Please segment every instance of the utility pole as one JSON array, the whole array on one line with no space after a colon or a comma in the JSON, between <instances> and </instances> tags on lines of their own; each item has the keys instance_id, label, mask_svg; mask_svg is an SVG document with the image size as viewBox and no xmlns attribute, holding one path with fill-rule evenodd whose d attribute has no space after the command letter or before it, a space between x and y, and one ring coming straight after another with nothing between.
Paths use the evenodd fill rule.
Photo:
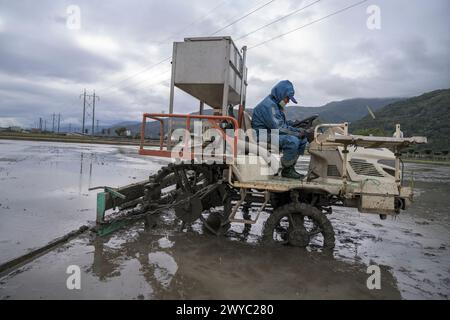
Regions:
<instances>
[{"instance_id":1,"label":"utility pole","mask_svg":"<svg viewBox=\"0 0 450 320\"><path fill-rule=\"evenodd\" d=\"M98 135L99 132L99 120L96 120L96 131Z\"/></svg>"},{"instance_id":2,"label":"utility pole","mask_svg":"<svg viewBox=\"0 0 450 320\"><path fill-rule=\"evenodd\" d=\"M58 120L57 131L59 134L60 130L60 121L61 115L59 112L58 116Z\"/></svg>"},{"instance_id":3,"label":"utility pole","mask_svg":"<svg viewBox=\"0 0 450 320\"><path fill-rule=\"evenodd\" d=\"M53 113L52 118L52 131L54 134L55 128L55 113Z\"/></svg>"},{"instance_id":4,"label":"utility pole","mask_svg":"<svg viewBox=\"0 0 450 320\"><path fill-rule=\"evenodd\" d=\"M44 123L44 131L47 131L46 124L47 124L47 120L45 118Z\"/></svg>"},{"instance_id":5,"label":"utility pole","mask_svg":"<svg viewBox=\"0 0 450 320\"><path fill-rule=\"evenodd\" d=\"M86 89L84 89L84 93L80 95L80 99L82 95L83 97L83 110L82 127L82 134L84 134L85 130L85 117L86 101Z\"/></svg>"},{"instance_id":6,"label":"utility pole","mask_svg":"<svg viewBox=\"0 0 450 320\"><path fill-rule=\"evenodd\" d=\"M40 117L39 120L39 128L41 132L42 130L42 117Z\"/></svg>"},{"instance_id":7,"label":"utility pole","mask_svg":"<svg viewBox=\"0 0 450 320\"><path fill-rule=\"evenodd\" d=\"M95 94L95 90L94 89L93 96L93 103L92 107L93 105L92 118L92 127L91 134L92 136L96 133L94 131L95 115L95 106L96 98L99 99L101 98Z\"/></svg>"},{"instance_id":8,"label":"utility pole","mask_svg":"<svg viewBox=\"0 0 450 320\"><path fill-rule=\"evenodd\" d=\"M71 131L71 123L69 123L69 134Z\"/></svg>"},{"instance_id":9,"label":"utility pole","mask_svg":"<svg viewBox=\"0 0 450 320\"><path fill-rule=\"evenodd\" d=\"M92 118L91 135L94 135L95 114L95 105L96 99L100 101L100 97L96 95L94 90L93 95L86 94L86 90L85 88L82 94L80 94L80 98L83 97L83 108L82 129L82 134L85 134L85 130L86 130L85 126L86 118L86 104L91 105L89 101L92 97L93 102L92 103Z\"/></svg>"}]
</instances>

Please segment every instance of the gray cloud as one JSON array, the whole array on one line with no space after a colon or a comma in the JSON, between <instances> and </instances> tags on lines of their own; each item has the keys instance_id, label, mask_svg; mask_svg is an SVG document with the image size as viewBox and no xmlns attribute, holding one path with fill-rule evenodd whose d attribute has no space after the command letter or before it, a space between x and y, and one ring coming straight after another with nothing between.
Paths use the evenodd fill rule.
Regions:
<instances>
[{"instance_id":1,"label":"gray cloud","mask_svg":"<svg viewBox=\"0 0 450 320\"><path fill-rule=\"evenodd\" d=\"M92 82L101 80L102 73L111 72L117 72L121 70L120 60L111 59L107 57L102 57L76 47L71 43L67 43L64 38L57 41L45 41L28 36L20 36L21 42L16 41L17 35L0 35L0 68L2 71L13 76L18 76L30 78L37 77L57 78L80 82Z\"/></svg>"},{"instance_id":2,"label":"gray cloud","mask_svg":"<svg viewBox=\"0 0 450 320\"><path fill-rule=\"evenodd\" d=\"M47 118L54 112L63 114L64 121L78 126L81 119L81 103L79 96L83 88L96 91L101 97L96 114L102 123L125 120L139 120L142 112L158 112L167 109L169 94L169 61L148 70L143 69L171 55L172 41L181 40L186 36L205 36L268 1L205 0L127 1L38 1L26 0L12 1L0 0L0 118L17 121L25 125L32 125L40 115ZM411 96L433 89L450 87L450 37L447 14L450 10L450 2L443 0L430 1L380 0L362 5L249 51L248 56L249 78L248 105L253 106L266 95L278 80L287 78L293 80L302 105L313 106L336 100L358 97ZM334 1L323 0L304 11L238 41L237 45L253 45L305 24L355 2L350 0ZM220 33L237 38L271 21L314 1L278 0ZM68 5L78 5L81 10L81 30L73 31L66 27L66 10ZM368 4L377 4L381 9L381 30L368 30L366 26ZM175 111L188 112L197 109L197 102L182 92L177 92ZM125 81L120 81L138 72L142 73Z\"/></svg>"}]
</instances>

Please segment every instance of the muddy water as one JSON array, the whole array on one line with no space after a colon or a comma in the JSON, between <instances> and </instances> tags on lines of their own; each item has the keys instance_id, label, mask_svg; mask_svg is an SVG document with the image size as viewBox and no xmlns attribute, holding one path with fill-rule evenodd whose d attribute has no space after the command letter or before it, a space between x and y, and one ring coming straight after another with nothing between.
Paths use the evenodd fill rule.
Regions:
<instances>
[{"instance_id":1,"label":"muddy water","mask_svg":"<svg viewBox=\"0 0 450 320\"><path fill-rule=\"evenodd\" d=\"M101 145L0 140L0 263L23 254L29 249L44 245L51 239L58 237L76 228L90 220L95 220L96 191L87 191L91 187L106 185L116 187L142 180L159 168L163 163L133 156L137 147Z\"/></svg>"},{"instance_id":2,"label":"muddy water","mask_svg":"<svg viewBox=\"0 0 450 320\"><path fill-rule=\"evenodd\" d=\"M450 167L407 164L407 169L414 172L417 203L394 219L381 220L375 215L361 214L352 209L336 208L330 217L337 234L337 246L332 254L290 247L268 247L259 244L263 222L267 215L249 229L234 225L226 238L217 238L204 234L200 223L196 223L188 230L180 230L172 212L165 212L158 227L148 230L140 223L107 237L98 239L86 234L0 279L0 298L79 298L174 299L217 298L353 298L357 299L394 298L448 299L450 295L450 226L449 211ZM142 179L159 168L163 162L137 156L133 147L0 141L0 261L5 261L85 223L95 216L95 194L87 192L88 186L103 185L118 186ZM369 290L366 286L368 264L380 265L382 271L381 290ZM66 285L66 267L77 264L81 269L81 290L67 290ZM303 158L299 169L305 169L308 159Z\"/></svg>"}]
</instances>

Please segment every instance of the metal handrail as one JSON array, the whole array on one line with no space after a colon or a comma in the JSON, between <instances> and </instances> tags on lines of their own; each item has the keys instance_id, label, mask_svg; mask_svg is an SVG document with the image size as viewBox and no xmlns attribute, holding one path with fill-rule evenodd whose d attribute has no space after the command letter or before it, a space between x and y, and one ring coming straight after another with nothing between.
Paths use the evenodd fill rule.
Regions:
<instances>
[{"instance_id":1,"label":"metal handrail","mask_svg":"<svg viewBox=\"0 0 450 320\"><path fill-rule=\"evenodd\" d=\"M329 128L336 127L340 128L344 130L344 134L347 135L348 133L348 122L343 122L345 123L325 123L316 125L314 131L314 138L317 138L318 134L318 129L321 128L327 127Z\"/></svg>"},{"instance_id":2,"label":"metal handrail","mask_svg":"<svg viewBox=\"0 0 450 320\"><path fill-rule=\"evenodd\" d=\"M140 145L139 154L144 155L157 156L170 157L170 150L163 150L164 136L164 123L162 118L179 118L186 119L186 130L190 130L190 123L191 119L196 119L207 120L212 122L216 122L226 121L232 123L234 129L233 146L233 157L236 158L237 156L237 146L238 132L239 128L238 121L234 118L230 116L199 115L185 114L175 114L153 113L144 113L141 128L140 141ZM144 150L145 130L146 122L147 118L151 118L160 122L160 150ZM225 131L221 133L226 137ZM224 130L220 128L222 131Z\"/></svg>"}]
</instances>

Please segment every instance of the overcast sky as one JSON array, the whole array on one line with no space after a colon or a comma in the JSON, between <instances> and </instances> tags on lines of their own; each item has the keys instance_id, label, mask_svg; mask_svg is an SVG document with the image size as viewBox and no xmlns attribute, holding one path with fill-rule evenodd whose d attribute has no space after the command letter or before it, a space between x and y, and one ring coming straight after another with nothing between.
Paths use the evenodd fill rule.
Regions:
<instances>
[{"instance_id":1,"label":"overcast sky","mask_svg":"<svg viewBox=\"0 0 450 320\"><path fill-rule=\"evenodd\" d=\"M171 55L173 41L181 41L188 36L207 36L266 3L270 3L217 34L231 36L236 39L266 24L309 4L313 5L236 42L238 46L252 46L316 20L359 1L355 0L291 0L224 0L107 0L72 1L0 0L0 126L13 125L31 126L41 117L50 120L51 113L62 113L63 123L81 126L82 102L79 95L85 87L90 94L95 89L100 98L95 112L101 124L108 124L114 121L139 120L143 112L160 112L168 109L170 66L170 59L153 68L148 67ZM414 96L430 90L450 87L450 0L391 0L381 1L369 1L248 51L247 61L249 70L247 106L252 107L268 94L271 88L278 80L289 79L294 83L300 105L318 106L331 101L357 97L375 97ZM184 113L197 110L197 102L178 91L175 98L175 111ZM80 29L70 29L67 24L67 7L76 4L80 10ZM371 15L366 12L370 4L380 7L380 29L369 29L366 24Z\"/></svg>"}]
</instances>

